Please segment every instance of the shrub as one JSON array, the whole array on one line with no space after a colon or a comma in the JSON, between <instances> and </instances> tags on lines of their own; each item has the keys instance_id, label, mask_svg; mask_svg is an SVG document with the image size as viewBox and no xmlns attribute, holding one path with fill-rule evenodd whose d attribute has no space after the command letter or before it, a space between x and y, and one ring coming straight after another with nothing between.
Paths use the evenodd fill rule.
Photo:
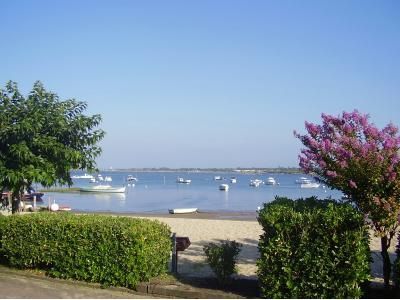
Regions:
<instances>
[{"instance_id":1,"label":"shrub","mask_svg":"<svg viewBox=\"0 0 400 300\"><path fill-rule=\"evenodd\" d=\"M137 283L166 272L171 249L170 230L168 226L155 221L122 217L116 217L93 215L85 215L39 213L27 215L14 215L6 218L7 222L3 222L4 227L0 228L2 247L1 251L11 266L22 268L37 268L46 270L51 276L81 280L115 286L135 287Z\"/></svg>"},{"instance_id":2,"label":"shrub","mask_svg":"<svg viewBox=\"0 0 400 300\"><path fill-rule=\"evenodd\" d=\"M231 241L222 241L220 245L214 243L210 243L204 246L203 249L206 255L206 258L208 263L215 274L220 284L224 284L228 283L231 277L236 271L236 265L237 257L241 250L241 244L235 241Z\"/></svg>"},{"instance_id":3,"label":"shrub","mask_svg":"<svg viewBox=\"0 0 400 300\"><path fill-rule=\"evenodd\" d=\"M370 272L369 267L370 258L368 230L364 223L363 216L349 205L322 202L318 204L313 201L309 203L311 208L307 208L307 203L297 202L282 204L266 204L259 214L258 220L264 231L259 243L260 258L257 263L258 267L258 274L262 295L267 298L356 298L361 296L361 284L368 280Z\"/></svg>"}]
</instances>

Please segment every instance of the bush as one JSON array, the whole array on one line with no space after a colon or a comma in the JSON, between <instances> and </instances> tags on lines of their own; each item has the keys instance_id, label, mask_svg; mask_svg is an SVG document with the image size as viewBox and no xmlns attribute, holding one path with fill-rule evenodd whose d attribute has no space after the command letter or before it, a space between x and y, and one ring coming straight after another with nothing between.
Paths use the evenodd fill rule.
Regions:
<instances>
[{"instance_id":1,"label":"bush","mask_svg":"<svg viewBox=\"0 0 400 300\"><path fill-rule=\"evenodd\" d=\"M259 214L258 220L264 231L259 243L260 258L257 263L258 267L258 274L262 295L267 298L356 298L362 296L361 284L368 280L370 272L369 268L370 258L368 229L364 224L363 216L349 205L336 204L331 201L316 203L314 200L302 203L298 200L288 204L286 200L279 205L275 203L266 204Z\"/></svg>"},{"instance_id":2,"label":"bush","mask_svg":"<svg viewBox=\"0 0 400 300\"><path fill-rule=\"evenodd\" d=\"M335 200L331 199L330 198L321 200L314 196L303 199L304 198L300 198L296 200L292 200L292 199L286 197L276 196L273 202L264 203L264 208L267 208L273 206L279 205L283 205L287 207L291 207L295 210L301 212L301 211L313 209L320 208L322 209L327 207L330 203L334 204L338 204L339 203Z\"/></svg>"},{"instance_id":3,"label":"bush","mask_svg":"<svg viewBox=\"0 0 400 300\"><path fill-rule=\"evenodd\" d=\"M203 249L206 255L207 261L213 271L217 277L218 281L223 285L229 282L230 278L236 271L236 263L237 257L241 250L241 244L235 241L231 241L224 241L219 245L214 243L210 243L204 246Z\"/></svg>"},{"instance_id":4,"label":"bush","mask_svg":"<svg viewBox=\"0 0 400 300\"><path fill-rule=\"evenodd\" d=\"M94 215L83 215L43 213L24 215L15 215L7 217L0 232L2 246L1 251L11 266L22 268L37 268L46 270L49 275L60 278L69 278L115 286L135 287L137 283L166 272L168 268L168 263L171 249L170 230L168 226L155 221L122 217L114 217Z\"/></svg>"}]
</instances>

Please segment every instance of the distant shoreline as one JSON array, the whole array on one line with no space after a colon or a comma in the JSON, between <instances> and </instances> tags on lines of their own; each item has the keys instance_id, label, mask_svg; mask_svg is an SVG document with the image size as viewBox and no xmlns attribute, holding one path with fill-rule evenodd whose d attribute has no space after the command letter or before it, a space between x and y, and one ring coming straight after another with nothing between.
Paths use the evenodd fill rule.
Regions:
<instances>
[{"instance_id":1,"label":"distant shoreline","mask_svg":"<svg viewBox=\"0 0 400 300\"><path fill-rule=\"evenodd\" d=\"M105 169L100 169L101 172L177 172L200 173L227 173L250 174L278 173L291 174L301 174L304 172L299 168L290 168L278 167L276 168L127 168Z\"/></svg>"}]
</instances>

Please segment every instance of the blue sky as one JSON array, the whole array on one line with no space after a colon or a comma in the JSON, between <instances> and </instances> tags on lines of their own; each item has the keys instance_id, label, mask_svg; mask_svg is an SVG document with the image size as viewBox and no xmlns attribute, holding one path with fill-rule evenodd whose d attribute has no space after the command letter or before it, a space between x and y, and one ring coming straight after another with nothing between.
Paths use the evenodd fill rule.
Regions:
<instances>
[{"instance_id":1,"label":"blue sky","mask_svg":"<svg viewBox=\"0 0 400 300\"><path fill-rule=\"evenodd\" d=\"M41 80L48 89L57 93L62 99L73 98L88 102L88 114L99 113L103 116L102 128L108 133L102 142L103 154L97 161L100 168L155 167L259 167L296 166L301 144L293 136L293 129L304 133L304 120L320 123L320 113L337 114L355 109L370 114L372 122L381 127L391 121L400 126L400 1L355 1L222 1L121 1L77 1L71 0L45 1L1 0L0 34L2 39L0 50L0 84L3 88L8 80L15 80L26 95L36 80Z\"/></svg>"}]
</instances>

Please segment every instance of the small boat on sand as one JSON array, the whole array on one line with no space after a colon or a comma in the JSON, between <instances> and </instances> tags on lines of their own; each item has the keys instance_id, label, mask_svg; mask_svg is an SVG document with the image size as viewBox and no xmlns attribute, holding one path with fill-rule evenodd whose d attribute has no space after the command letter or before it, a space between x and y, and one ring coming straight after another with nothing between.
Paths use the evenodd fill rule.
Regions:
<instances>
[{"instance_id":1,"label":"small boat on sand","mask_svg":"<svg viewBox=\"0 0 400 300\"><path fill-rule=\"evenodd\" d=\"M172 214L183 214L194 213L198 211L198 208L177 208L173 209L169 209L169 213Z\"/></svg>"},{"instance_id":2,"label":"small boat on sand","mask_svg":"<svg viewBox=\"0 0 400 300\"><path fill-rule=\"evenodd\" d=\"M86 187L80 188L80 191L83 192L87 192L106 193L125 193L126 187L113 187L109 185L94 185L96 186Z\"/></svg>"}]
</instances>

